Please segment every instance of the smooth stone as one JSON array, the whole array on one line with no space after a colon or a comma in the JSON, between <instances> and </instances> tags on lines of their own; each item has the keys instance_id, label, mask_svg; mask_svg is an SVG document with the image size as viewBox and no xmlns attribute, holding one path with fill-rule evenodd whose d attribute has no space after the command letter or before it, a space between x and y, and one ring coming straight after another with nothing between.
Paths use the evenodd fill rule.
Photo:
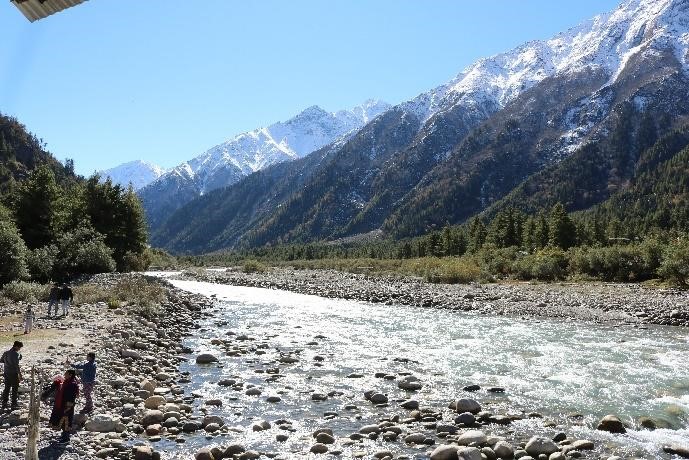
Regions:
<instances>
[{"instance_id":1,"label":"smooth stone","mask_svg":"<svg viewBox=\"0 0 689 460\"><path fill-rule=\"evenodd\" d=\"M469 412L473 414L478 414L481 410L481 405L476 401L472 399L458 399L454 405L454 409L459 413Z\"/></svg>"},{"instance_id":2,"label":"smooth stone","mask_svg":"<svg viewBox=\"0 0 689 460\"><path fill-rule=\"evenodd\" d=\"M526 452L530 455L537 457L542 454L549 455L556 452L560 450L558 446L550 439L545 437L539 436L533 436L527 443L525 447Z\"/></svg>"},{"instance_id":3,"label":"smooth stone","mask_svg":"<svg viewBox=\"0 0 689 460\"><path fill-rule=\"evenodd\" d=\"M514 450L511 444L506 441L502 440L494 444L493 450L497 457L503 459L511 459L514 455Z\"/></svg>"},{"instance_id":4,"label":"smooth stone","mask_svg":"<svg viewBox=\"0 0 689 460\"><path fill-rule=\"evenodd\" d=\"M603 431L607 431L611 433L626 433L626 429L621 420L617 416L613 415L607 415L598 423L597 429Z\"/></svg>"},{"instance_id":5,"label":"smooth stone","mask_svg":"<svg viewBox=\"0 0 689 460\"><path fill-rule=\"evenodd\" d=\"M218 361L218 358L212 354L208 353L204 353L196 357L196 363L199 364L210 364Z\"/></svg>"},{"instance_id":6,"label":"smooth stone","mask_svg":"<svg viewBox=\"0 0 689 460\"><path fill-rule=\"evenodd\" d=\"M470 430L461 434L457 439L457 444L467 446L471 444L479 445L483 445L487 442L487 438L486 434L481 431L477 430Z\"/></svg>"}]
</instances>

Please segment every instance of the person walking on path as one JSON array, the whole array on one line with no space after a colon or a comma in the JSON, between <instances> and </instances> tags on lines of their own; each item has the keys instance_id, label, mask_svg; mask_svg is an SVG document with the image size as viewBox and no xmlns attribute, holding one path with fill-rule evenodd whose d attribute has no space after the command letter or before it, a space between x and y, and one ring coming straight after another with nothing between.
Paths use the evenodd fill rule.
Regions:
<instances>
[{"instance_id":1,"label":"person walking on path","mask_svg":"<svg viewBox=\"0 0 689 460\"><path fill-rule=\"evenodd\" d=\"M15 341L11 349L4 352L0 358L0 361L3 365L4 387L2 395L2 409L7 410L10 389L12 394L11 405L11 409L14 410L18 408L18 400L17 402L19 384L22 379L20 365L20 361L22 357L19 353L24 344L19 341Z\"/></svg>"},{"instance_id":2,"label":"person walking on path","mask_svg":"<svg viewBox=\"0 0 689 460\"><path fill-rule=\"evenodd\" d=\"M71 288L67 284L63 284L60 293L60 299L62 304L62 308L63 316L68 316L69 312L70 304L73 300L73 293Z\"/></svg>"},{"instance_id":3,"label":"person walking on path","mask_svg":"<svg viewBox=\"0 0 689 460\"><path fill-rule=\"evenodd\" d=\"M36 319L35 313L32 309L31 305L29 305L26 310L24 316L24 334L27 334L31 332L33 328L33 325Z\"/></svg>"},{"instance_id":4,"label":"person walking on path","mask_svg":"<svg viewBox=\"0 0 689 460\"><path fill-rule=\"evenodd\" d=\"M81 380L83 392L85 399L85 407L79 412L88 414L93 412L94 406L92 396L95 384L97 370L95 361L96 357L95 352L89 352L87 355L87 361L82 364L76 364L72 365L68 359L67 364L74 367L76 369L82 370Z\"/></svg>"},{"instance_id":5,"label":"person walking on path","mask_svg":"<svg viewBox=\"0 0 689 460\"><path fill-rule=\"evenodd\" d=\"M73 422L75 401L79 393L79 387L75 369L65 371L64 378L57 378L52 384L55 396L53 408L49 422L50 426L55 429L61 429L62 433L59 439L60 444L69 442Z\"/></svg>"},{"instance_id":6,"label":"person walking on path","mask_svg":"<svg viewBox=\"0 0 689 460\"><path fill-rule=\"evenodd\" d=\"M51 315L51 310L53 305L56 317L58 313L58 305L60 297L60 288L58 283L53 283L49 294L48 313L48 317L52 316Z\"/></svg>"}]
</instances>

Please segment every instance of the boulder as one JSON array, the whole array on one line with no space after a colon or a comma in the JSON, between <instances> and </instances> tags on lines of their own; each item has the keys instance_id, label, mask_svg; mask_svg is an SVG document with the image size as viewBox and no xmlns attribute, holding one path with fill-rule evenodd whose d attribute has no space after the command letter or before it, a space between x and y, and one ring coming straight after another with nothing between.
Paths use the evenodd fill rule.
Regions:
<instances>
[{"instance_id":1,"label":"boulder","mask_svg":"<svg viewBox=\"0 0 689 460\"><path fill-rule=\"evenodd\" d=\"M317 434L315 439L317 443L328 445L329 444L334 444L335 442L335 437L330 434L323 432L318 434Z\"/></svg>"},{"instance_id":2,"label":"boulder","mask_svg":"<svg viewBox=\"0 0 689 460\"><path fill-rule=\"evenodd\" d=\"M157 395L153 396L151 396L147 398L144 402L144 407L147 409L157 409L162 405L166 404L167 401L165 397Z\"/></svg>"},{"instance_id":3,"label":"boulder","mask_svg":"<svg viewBox=\"0 0 689 460\"><path fill-rule=\"evenodd\" d=\"M124 349L119 351L122 358L127 358L140 359L141 357L140 353L137 351L129 349Z\"/></svg>"},{"instance_id":4,"label":"boulder","mask_svg":"<svg viewBox=\"0 0 689 460\"><path fill-rule=\"evenodd\" d=\"M411 433L404 438L405 443L410 444L422 444L426 438L426 436L422 433Z\"/></svg>"},{"instance_id":5,"label":"boulder","mask_svg":"<svg viewBox=\"0 0 689 460\"><path fill-rule=\"evenodd\" d=\"M162 411L156 410L146 410L143 415L141 421L141 425L145 427L155 424L161 424L164 419L164 415Z\"/></svg>"},{"instance_id":6,"label":"boulder","mask_svg":"<svg viewBox=\"0 0 689 460\"><path fill-rule=\"evenodd\" d=\"M210 364L218 361L218 358L212 354L208 353L204 353L196 357L196 364Z\"/></svg>"},{"instance_id":7,"label":"boulder","mask_svg":"<svg viewBox=\"0 0 689 460\"><path fill-rule=\"evenodd\" d=\"M458 460L458 453L457 455L458 448L457 446L447 445L440 445L432 452L430 456L430 460Z\"/></svg>"},{"instance_id":8,"label":"boulder","mask_svg":"<svg viewBox=\"0 0 689 460\"><path fill-rule=\"evenodd\" d=\"M664 452L674 455L676 455L682 458L689 458L689 447L687 446L676 444L665 446L663 448Z\"/></svg>"},{"instance_id":9,"label":"boulder","mask_svg":"<svg viewBox=\"0 0 689 460\"><path fill-rule=\"evenodd\" d=\"M310 448L310 452L312 453L319 454L324 454L328 452L328 448L325 444L317 443Z\"/></svg>"},{"instance_id":10,"label":"boulder","mask_svg":"<svg viewBox=\"0 0 689 460\"><path fill-rule=\"evenodd\" d=\"M459 413L469 412L473 414L478 414L481 410L481 405L476 401L472 399L458 399L454 405L454 409Z\"/></svg>"},{"instance_id":11,"label":"boulder","mask_svg":"<svg viewBox=\"0 0 689 460\"><path fill-rule=\"evenodd\" d=\"M460 414L455 418L454 422L457 424L463 424L466 426L473 426L476 420L474 415L470 412L465 412Z\"/></svg>"},{"instance_id":12,"label":"boulder","mask_svg":"<svg viewBox=\"0 0 689 460\"><path fill-rule=\"evenodd\" d=\"M415 391L420 390L423 386L417 377L411 376L406 376L398 382L398 388L409 391Z\"/></svg>"},{"instance_id":13,"label":"boulder","mask_svg":"<svg viewBox=\"0 0 689 460\"><path fill-rule=\"evenodd\" d=\"M498 441L493 448L493 450L497 457L503 459L511 459L514 455L514 450L510 443L506 441Z\"/></svg>"},{"instance_id":14,"label":"boulder","mask_svg":"<svg viewBox=\"0 0 689 460\"><path fill-rule=\"evenodd\" d=\"M525 449L528 454L533 457L537 457L542 454L549 456L553 453L557 452L561 449L550 439L545 437L539 436L533 436L527 443Z\"/></svg>"},{"instance_id":15,"label":"boulder","mask_svg":"<svg viewBox=\"0 0 689 460\"><path fill-rule=\"evenodd\" d=\"M214 423L218 425L219 426L224 426L225 422L224 421L221 417L214 415L208 415L203 418L201 426L204 427L212 423Z\"/></svg>"},{"instance_id":16,"label":"boulder","mask_svg":"<svg viewBox=\"0 0 689 460\"><path fill-rule=\"evenodd\" d=\"M375 394L371 395L370 400L373 404L383 404L388 403L388 397L385 395L381 393L373 393Z\"/></svg>"},{"instance_id":17,"label":"boulder","mask_svg":"<svg viewBox=\"0 0 689 460\"><path fill-rule=\"evenodd\" d=\"M401 403L400 406L405 409L410 410L414 410L419 409L419 402L415 400L406 400Z\"/></svg>"},{"instance_id":18,"label":"boulder","mask_svg":"<svg viewBox=\"0 0 689 460\"><path fill-rule=\"evenodd\" d=\"M607 415L598 423L597 429L603 431L607 431L611 433L626 433L626 428L622 422L617 416L613 415Z\"/></svg>"},{"instance_id":19,"label":"boulder","mask_svg":"<svg viewBox=\"0 0 689 460\"><path fill-rule=\"evenodd\" d=\"M216 460L212 453L210 448L206 447L202 448L197 452L195 456L195 460Z\"/></svg>"},{"instance_id":20,"label":"boulder","mask_svg":"<svg viewBox=\"0 0 689 460\"><path fill-rule=\"evenodd\" d=\"M458 460L482 460L482 456L481 452L478 448L472 447L464 447L466 448L461 448L457 450L457 456Z\"/></svg>"},{"instance_id":21,"label":"boulder","mask_svg":"<svg viewBox=\"0 0 689 460\"><path fill-rule=\"evenodd\" d=\"M473 444L478 445L482 445L487 442L487 438L486 434L481 431L477 430L470 430L461 434L457 439L457 443L460 445L467 446Z\"/></svg>"},{"instance_id":22,"label":"boulder","mask_svg":"<svg viewBox=\"0 0 689 460\"><path fill-rule=\"evenodd\" d=\"M85 427L86 431L105 433L118 431L118 429L122 427L119 419L109 415L105 414L99 414L94 416L86 422ZM124 431L121 428L119 431Z\"/></svg>"},{"instance_id":23,"label":"boulder","mask_svg":"<svg viewBox=\"0 0 689 460\"><path fill-rule=\"evenodd\" d=\"M153 460L153 450L148 446L134 446L132 449L132 455L134 460Z\"/></svg>"},{"instance_id":24,"label":"boulder","mask_svg":"<svg viewBox=\"0 0 689 460\"><path fill-rule=\"evenodd\" d=\"M236 444L231 444L226 448L224 453L225 457L230 457L244 453L246 450L242 445L238 444L234 443Z\"/></svg>"}]
</instances>

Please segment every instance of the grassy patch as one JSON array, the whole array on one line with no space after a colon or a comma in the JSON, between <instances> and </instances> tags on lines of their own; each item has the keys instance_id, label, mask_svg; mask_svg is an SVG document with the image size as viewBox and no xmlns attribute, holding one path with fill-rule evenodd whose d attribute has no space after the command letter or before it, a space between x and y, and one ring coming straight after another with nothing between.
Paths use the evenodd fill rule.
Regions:
<instances>
[{"instance_id":1,"label":"grassy patch","mask_svg":"<svg viewBox=\"0 0 689 460\"><path fill-rule=\"evenodd\" d=\"M118 281L112 288L91 283L87 283L74 288L76 303L90 303L103 302L107 303L109 308L118 308L126 303L131 306L132 311L141 316L151 318L159 314L160 304L166 300L166 291L158 282L141 277L132 277Z\"/></svg>"}]
</instances>

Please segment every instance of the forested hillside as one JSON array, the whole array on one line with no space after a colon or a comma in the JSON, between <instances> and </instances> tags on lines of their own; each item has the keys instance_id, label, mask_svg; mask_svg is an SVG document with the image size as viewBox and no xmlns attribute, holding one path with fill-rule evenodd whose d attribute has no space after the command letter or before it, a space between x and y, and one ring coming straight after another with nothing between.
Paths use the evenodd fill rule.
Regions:
<instances>
[{"instance_id":1,"label":"forested hillside","mask_svg":"<svg viewBox=\"0 0 689 460\"><path fill-rule=\"evenodd\" d=\"M0 115L0 254L4 255L0 270L0 285L15 280L30 279L43 282L50 280L62 281L79 274L140 269L147 265L146 254L147 233L141 204L133 191L113 184L109 181L100 184L98 176L87 179L75 175L71 160L64 166L47 152L41 142L15 119Z\"/></svg>"}]
</instances>

